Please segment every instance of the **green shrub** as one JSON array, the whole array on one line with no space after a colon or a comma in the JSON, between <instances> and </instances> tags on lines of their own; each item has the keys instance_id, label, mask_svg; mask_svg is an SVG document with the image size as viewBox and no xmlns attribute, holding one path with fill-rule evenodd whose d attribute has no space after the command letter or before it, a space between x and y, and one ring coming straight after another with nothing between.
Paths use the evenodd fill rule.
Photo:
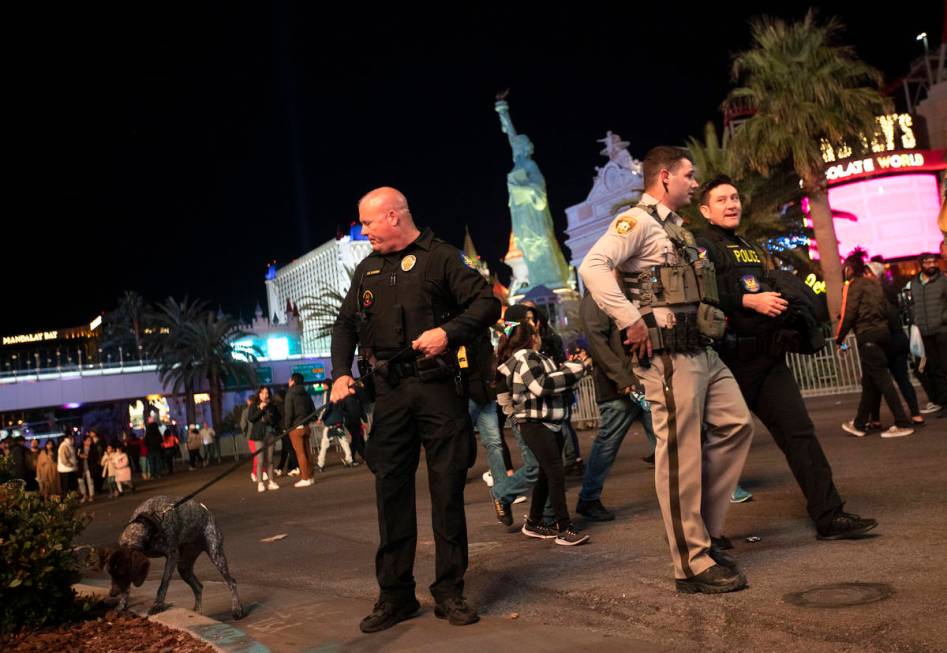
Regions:
<instances>
[{"instance_id":1,"label":"green shrub","mask_svg":"<svg viewBox=\"0 0 947 653\"><path fill-rule=\"evenodd\" d=\"M0 483L2 483L13 479L14 475L14 466L12 458L9 455L5 456L0 455Z\"/></svg>"},{"instance_id":2,"label":"green shrub","mask_svg":"<svg viewBox=\"0 0 947 653\"><path fill-rule=\"evenodd\" d=\"M72 619L84 609L77 602L71 585L79 580L79 562L72 549L72 539L85 528L88 518L78 514L79 500L75 492L62 500L43 500L38 494L25 491L20 483L7 483L0 486L0 595L0 633L8 633L24 628L37 628Z\"/></svg>"}]
</instances>

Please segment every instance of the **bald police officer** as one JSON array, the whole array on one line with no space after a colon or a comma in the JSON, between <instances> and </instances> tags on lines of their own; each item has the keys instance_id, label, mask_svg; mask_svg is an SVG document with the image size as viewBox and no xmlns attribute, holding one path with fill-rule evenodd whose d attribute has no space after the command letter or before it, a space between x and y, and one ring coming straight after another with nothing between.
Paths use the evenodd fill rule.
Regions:
<instances>
[{"instance_id":1,"label":"bald police officer","mask_svg":"<svg viewBox=\"0 0 947 653\"><path fill-rule=\"evenodd\" d=\"M807 502L807 510L816 527L818 538L831 540L857 537L877 526L876 520L844 512L842 500L833 482L831 467L822 450L797 384L785 362L786 346L797 339L788 320L790 305L786 298L771 288L767 278L772 265L765 252L735 233L741 222L742 206L738 190L729 177L721 176L706 182L700 191L699 210L710 225L697 241L703 253L715 265L720 305L728 317L727 335L718 347L723 360L732 371L749 406L767 428L782 451Z\"/></svg>"},{"instance_id":2,"label":"bald police officer","mask_svg":"<svg viewBox=\"0 0 947 653\"><path fill-rule=\"evenodd\" d=\"M735 379L710 345L712 338L722 336L723 316L713 305L717 300L712 265L698 258L693 236L681 227L682 220L674 211L688 204L697 185L695 167L686 149L662 146L650 150L643 161L645 191L636 207L619 214L586 256L579 270L584 284L598 305L616 321L637 359L635 372L642 380L652 408L653 427L657 440L655 455L655 484L674 567L677 591L685 593L720 593L742 589L747 583L732 557L721 551L712 539L722 537L729 498L739 478L752 438L752 420ZM703 421L709 426L702 444Z\"/></svg>"},{"instance_id":3,"label":"bald police officer","mask_svg":"<svg viewBox=\"0 0 947 653\"><path fill-rule=\"evenodd\" d=\"M380 542L376 557L376 573L381 593L372 613L359 624L365 633L383 630L418 613L413 569L417 538L415 494L415 476L422 444L425 448L435 545L436 578L430 589L436 602L435 615L457 626L475 623L479 616L463 597L464 575L469 560L463 494L467 471L476 455L465 390L457 363L457 349L474 338L499 318L501 306L482 277L456 248L415 227L405 196L393 188L378 188L359 201L359 221L374 251L357 266L332 334L333 384L330 401L340 402L355 393L351 372L356 345L374 361L376 400L371 437L366 445L365 460L375 477Z\"/></svg>"}]
</instances>

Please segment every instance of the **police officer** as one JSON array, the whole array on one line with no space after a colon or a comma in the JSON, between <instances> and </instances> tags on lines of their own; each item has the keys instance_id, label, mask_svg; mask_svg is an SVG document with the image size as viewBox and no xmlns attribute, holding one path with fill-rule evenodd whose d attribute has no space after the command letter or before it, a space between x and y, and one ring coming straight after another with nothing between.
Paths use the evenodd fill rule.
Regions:
<instances>
[{"instance_id":1,"label":"police officer","mask_svg":"<svg viewBox=\"0 0 947 653\"><path fill-rule=\"evenodd\" d=\"M721 176L707 182L702 188L699 199L700 212L710 225L698 240L702 255L712 261L716 270L720 307L728 317L728 332L718 348L724 361L733 373L749 406L767 428L782 451L806 499L808 512L816 527L819 539L842 539L860 535L877 526L877 521L844 512L842 501L832 479L832 470L821 448L798 387L785 361L787 345L796 350L800 339L792 337L800 328L787 321L794 307L806 300L770 290L776 278L766 253L735 233L740 224L742 208L738 190L728 177ZM807 342L807 333L801 333L801 343Z\"/></svg>"},{"instance_id":2,"label":"police officer","mask_svg":"<svg viewBox=\"0 0 947 653\"><path fill-rule=\"evenodd\" d=\"M655 453L655 485L673 561L678 592L720 593L742 589L747 582L734 561L711 540L722 536L729 498L739 478L752 438L752 419L733 376L709 345L712 337L722 335L723 316L711 304L717 299L710 263L698 259L693 236L681 227L682 220L674 211L688 204L697 185L693 162L685 149L662 146L650 150L643 161L645 191L636 207L619 214L585 258L579 270L585 285L597 304L615 320L639 361L634 370L645 386L657 442ZM701 434L703 421L710 425L702 446Z\"/></svg>"},{"instance_id":3,"label":"police officer","mask_svg":"<svg viewBox=\"0 0 947 653\"><path fill-rule=\"evenodd\" d=\"M482 277L456 248L415 227L405 196L393 188L381 187L369 193L359 201L359 221L374 251L357 266L332 334L333 383L330 401L339 403L355 393L351 372L356 344L373 359L376 400L372 430L365 452L366 463L375 475L380 542L376 557L376 573L381 593L373 611L359 624L362 632L378 632L414 615L419 610L413 574L416 540L415 476L422 443L425 448L436 555L436 578L430 589L436 602L435 615L457 625L475 623L479 616L463 597L463 577L469 560L463 496L466 474L476 455L465 390L457 363L457 349L498 320L501 306Z\"/></svg>"}]
</instances>

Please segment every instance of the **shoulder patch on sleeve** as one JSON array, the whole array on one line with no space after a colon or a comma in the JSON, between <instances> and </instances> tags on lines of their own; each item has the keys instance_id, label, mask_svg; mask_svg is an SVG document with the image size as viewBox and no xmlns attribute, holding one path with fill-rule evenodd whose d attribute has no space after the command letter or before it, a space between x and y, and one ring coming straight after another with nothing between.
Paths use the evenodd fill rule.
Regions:
<instances>
[{"instance_id":1,"label":"shoulder patch on sleeve","mask_svg":"<svg viewBox=\"0 0 947 653\"><path fill-rule=\"evenodd\" d=\"M464 265L472 270L476 270L477 266L475 262L471 258L467 256L461 251L459 252L460 258Z\"/></svg>"},{"instance_id":2,"label":"shoulder patch on sleeve","mask_svg":"<svg viewBox=\"0 0 947 653\"><path fill-rule=\"evenodd\" d=\"M619 235L623 236L629 233L637 224L637 220L628 211L617 216L612 225L612 230Z\"/></svg>"}]
</instances>

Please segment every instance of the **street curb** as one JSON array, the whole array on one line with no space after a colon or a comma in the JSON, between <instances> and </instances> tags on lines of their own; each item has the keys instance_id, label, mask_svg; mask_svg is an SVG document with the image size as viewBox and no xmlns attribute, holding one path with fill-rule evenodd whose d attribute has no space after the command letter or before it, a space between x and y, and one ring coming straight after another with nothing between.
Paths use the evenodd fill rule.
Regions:
<instances>
[{"instance_id":1,"label":"street curb","mask_svg":"<svg viewBox=\"0 0 947 653\"><path fill-rule=\"evenodd\" d=\"M182 631L213 648L218 653L272 653L271 649L252 638L243 631L233 626L184 608L172 608L158 614L149 616L144 611L135 613L150 620L176 630ZM78 595L90 595L96 598L103 599L108 597L108 589L98 586L81 583L72 585Z\"/></svg>"}]
</instances>

